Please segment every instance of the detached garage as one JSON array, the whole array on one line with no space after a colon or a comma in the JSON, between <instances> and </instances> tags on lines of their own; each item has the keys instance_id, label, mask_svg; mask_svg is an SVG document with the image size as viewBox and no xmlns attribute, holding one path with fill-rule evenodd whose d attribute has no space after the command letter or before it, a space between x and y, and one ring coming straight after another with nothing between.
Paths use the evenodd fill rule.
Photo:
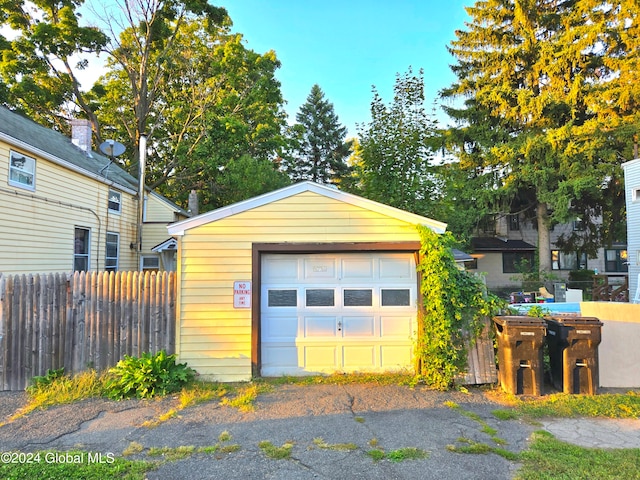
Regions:
<instances>
[{"instance_id":1,"label":"detached garage","mask_svg":"<svg viewBox=\"0 0 640 480\"><path fill-rule=\"evenodd\" d=\"M186 362L206 379L222 381L243 381L253 377L363 371L372 372L413 368L412 351L416 333L419 289L416 262L420 244L416 225L421 224L443 234L446 224L384 205L319 184L304 182L170 225L168 233L178 237L178 321L176 348L181 362Z\"/></svg>"}]
</instances>

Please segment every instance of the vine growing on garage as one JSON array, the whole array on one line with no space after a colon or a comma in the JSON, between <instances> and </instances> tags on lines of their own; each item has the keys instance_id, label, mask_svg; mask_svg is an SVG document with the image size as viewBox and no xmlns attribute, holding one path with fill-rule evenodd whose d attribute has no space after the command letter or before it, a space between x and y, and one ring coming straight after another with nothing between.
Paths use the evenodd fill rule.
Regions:
<instances>
[{"instance_id":1,"label":"vine growing on garage","mask_svg":"<svg viewBox=\"0 0 640 480\"><path fill-rule=\"evenodd\" d=\"M483 281L479 277L472 275L458 267L455 261L452 250L456 243L452 233L437 234L427 227L419 226L421 241L420 259L418 269L422 276L421 291L423 301L419 325L420 331L416 351L420 376L428 385L441 390L451 388L455 383L456 377L467 368L467 345L478 337L484 327L486 318L497 314L505 302L487 291Z\"/></svg>"}]
</instances>

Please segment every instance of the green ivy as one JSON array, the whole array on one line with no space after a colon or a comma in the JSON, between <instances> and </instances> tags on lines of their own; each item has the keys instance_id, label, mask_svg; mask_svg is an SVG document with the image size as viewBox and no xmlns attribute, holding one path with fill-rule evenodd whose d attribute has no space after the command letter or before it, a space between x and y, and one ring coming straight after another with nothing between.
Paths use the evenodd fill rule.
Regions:
<instances>
[{"instance_id":1,"label":"green ivy","mask_svg":"<svg viewBox=\"0 0 640 480\"><path fill-rule=\"evenodd\" d=\"M421 317L417 348L420 375L427 384L436 389L445 390L452 387L457 376L467 368L467 345L469 340L474 341L482 331L485 319L496 314L505 306L505 302L493 294L488 293L482 280L459 268L456 263L452 251L457 242L449 231L440 235L423 226L418 226L421 239L420 261L417 270L422 273L421 291L424 304Z\"/></svg>"},{"instance_id":2,"label":"green ivy","mask_svg":"<svg viewBox=\"0 0 640 480\"><path fill-rule=\"evenodd\" d=\"M140 358L126 355L115 367L108 370L112 377L107 384L107 395L113 399L119 399L131 397L144 398L150 398L157 395L165 395L180 390L183 386L194 378L196 372L184 364L175 364L176 354L168 355L163 349L154 355L145 351Z\"/></svg>"}]
</instances>

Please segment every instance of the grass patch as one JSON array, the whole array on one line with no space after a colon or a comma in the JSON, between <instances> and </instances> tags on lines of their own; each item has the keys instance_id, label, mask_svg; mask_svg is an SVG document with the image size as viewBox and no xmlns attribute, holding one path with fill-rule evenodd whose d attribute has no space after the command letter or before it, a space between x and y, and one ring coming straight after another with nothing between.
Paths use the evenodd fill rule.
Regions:
<instances>
[{"instance_id":1,"label":"grass patch","mask_svg":"<svg viewBox=\"0 0 640 480\"><path fill-rule=\"evenodd\" d=\"M52 451L33 452L33 455L39 455L41 460L30 463L0 463L0 478L7 479L32 479L63 480L102 480L106 478L115 478L131 480L141 480L145 478L147 473L156 467L155 463L142 461L133 461L115 457L110 457L102 463L96 460L98 454L92 454L88 452L78 451L58 452ZM57 456L61 459L69 456L78 462L67 462L60 460L56 460ZM95 456L90 459L89 454Z\"/></svg>"},{"instance_id":2,"label":"grass patch","mask_svg":"<svg viewBox=\"0 0 640 480\"><path fill-rule=\"evenodd\" d=\"M312 441L318 448L330 450L341 451L350 451L358 449L357 445L353 443L343 443L329 444L325 442L322 438L316 438Z\"/></svg>"},{"instance_id":3,"label":"grass patch","mask_svg":"<svg viewBox=\"0 0 640 480\"><path fill-rule=\"evenodd\" d=\"M358 384L393 385L409 386L414 387L417 382L415 374L405 371L382 373L337 373L330 375L319 375L299 377L287 376L260 379L256 381L276 386L279 385L318 385L325 384L329 385Z\"/></svg>"},{"instance_id":4,"label":"grass patch","mask_svg":"<svg viewBox=\"0 0 640 480\"><path fill-rule=\"evenodd\" d=\"M507 410L497 410L492 413L499 418L513 419L520 417L540 418L547 417L596 417L619 418L640 418L640 396L638 392L630 391L624 394L575 395L560 393L553 394L533 399L524 399L495 390L486 394L489 398L510 408Z\"/></svg>"},{"instance_id":5,"label":"grass patch","mask_svg":"<svg viewBox=\"0 0 640 480\"><path fill-rule=\"evenodd\" d=\"M134 455L140 453L144 451L144 447L143 445L135 441L130 443L128 447L122 452L123 456L127 456Z\"/></svg>"},{"instance_id":6,"label":"grass patch","mask_svg":"<svg viewBox=\"0 0 640 480\"><path fill-rule=\"evenodd\" d=\"M514 420L518 418L518 414L516 411L512 410L502 409L498 409L500 410L494 410L492 413L497 419L505 421L508 420Z\"/></svg>"},{"instance_id":7,"label":"grass patch","mask_svg":"<svg viewBox=\"0 0 640 480\"><path fill-rule=\"evenodd\" d=\"M412 447L408 447L391 451L385 456L393 462L399 462L407 460L418 460L427 458L429 455L429 453L425 451L418 448Z\"/></svg>"},{"instance_id":8,"label":"grass patch","mask_svg":"<svg viewBox=\"0 0 640 480\"><path fill-rule=\"evenodd\" d=\"M549 432L539 431L534 433L530 449L519 454L519 461L524 464L514 477L519 480L536 480L563 479L579 480L596 479L603 480L626 479L640 479L640 449L616 449L612 450L585 448L573 445L557 440Z\"/></svg>"},{"instance_id":9,"label":"grass patch","mask_svg":"<svg viewBox=\"0 0 640 480\"><path fill-rule=\"evenodd\" d=\"M447 450L455 453L476 454L485 454L494 453L510 461L516 461L520 458L518 454L502 448L496 447L480 442L476 442L468 438L460 437L457 442L465 444L462 446L448 445Z\"/></svg>"},{"instance_id":10,"label":"grass patch","mask_svg":"<svg viewBox=\"0 0 640 480\"><path fill-rule=\"evenodd\" d=\"M255 402L259 394L271 391L271 386L267 384L257 383L254 383L237 388L233 397L226 397L221 400L221 405L230 406L244 412L253 411L255 408Z\"/></svg>"},{"instance_id":11,"label":"grass patch","mask_svg":"<svg viewBox=\"0 0 640 480\"><path fill-rule=\"evenodd\" d=\"M387 457L384 451L380 449L373 449L366 452L366 454L370 457L376 462L382 460Z\"/></svg>"},{"instance_id":12,"label":"grass patch","mask_svg":"<svg viewBox=\"0 0 640 480\"><path fill-rule=\"evenodd\" d=\"M37 381L27 389L28 399L28 403L9 418L8 423L37 409L45 409L54 405L67 404L90 398L103 396L107 374L100 375L94 370L89 370L73 376L61 375L52 376L48 381ZM47 377L36 377L39 378L49 378Z\"/></svg>"},{"instance_id":13,"label":"grass patch","mask_svg":"<svg viewBox=\"0 0 640 480\"><path fill-rule=\"evenodd\" d=\"M265 455L270 458L276 460L289 459L291 455L291 451L294 445L293 442L286 442L280 447L275 446L271 442L267 441L261 441L258 445Z\"/></svg>"},{"instance_id":14,"label":"grass patch","mask_svg":"<svg viewBox=\"0 0 640 480\"><path fill-rule=\"evenodd\" d=\"M365 419L364 418L360 416L356 416L355 418L354 416L354 420L359 423L365 423Z\"/></svg>"},{"instance_id":15,"label":"grass patch","mask_svg":"<svg viewBox=\"0 0 640 480\"><path fill-rule=\"evenodd\" d=\"M148 450L148 455L152 457L162 456L165 459L169 461L173 461L182 459L187 458L194 454L196 450L195 446L181 446L177 447L159 447L161 448L153 447Z\"/></svg>"},{"instance_id":16,"label":"grass patch","mask_svg":"<svg viewBox=\"0 0 640 480\"><path fill-rule=\"evenodd\" d=\"M221 398L229 392L229 388L225 384L199 381L194 381L182 389L179 396L179 408L183 409L193 405L199 404L216 399Z\"/></svg>"}]
</instances>

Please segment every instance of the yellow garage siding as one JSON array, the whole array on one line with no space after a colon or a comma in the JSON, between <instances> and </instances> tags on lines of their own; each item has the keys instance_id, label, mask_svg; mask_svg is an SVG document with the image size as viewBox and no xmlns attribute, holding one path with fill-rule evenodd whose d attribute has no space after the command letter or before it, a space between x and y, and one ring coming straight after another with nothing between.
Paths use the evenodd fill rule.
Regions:
<instances>
[{"instance_id":1,"label":"yellow garage siding","mask_svg":"<svg viewBox=\"0 0 640 480\"><path fill-rule=\"evenodd\" d=\"M222 381L248 380L251 376L251 309L233 309L233 282L252 279L252 247L253 243L316 242L415 242L420 240L415 224L365 208L312 192L304 192L185 230L179 240L179 313L180 325L177 343L180 361L186 362L206 378ZM252 285L254 294L259 285Z\"/></svg>"}]
</instances>

